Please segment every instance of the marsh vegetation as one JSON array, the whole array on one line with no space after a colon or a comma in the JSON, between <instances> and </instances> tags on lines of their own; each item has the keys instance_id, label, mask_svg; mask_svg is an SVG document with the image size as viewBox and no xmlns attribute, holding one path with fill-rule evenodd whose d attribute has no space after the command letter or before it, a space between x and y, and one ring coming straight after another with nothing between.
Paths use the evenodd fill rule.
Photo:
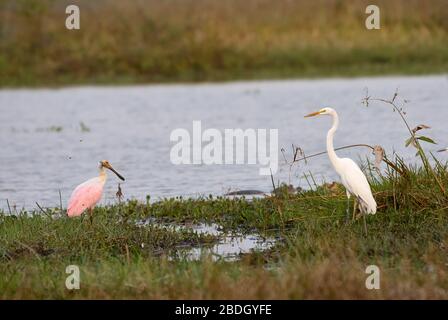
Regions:
<instances>
[{"instance_id":1,"label":"marsh vegetation","mask_svg":"<svg viewBox=\"0 0 448 320\"><path fill-rule=\"evenodd\" d=\"M176 197L153 202L129 201L95 209L93 222L86 218L68 219L61 208L43 208L37 212L21 212L15 216L3 211L0 215L0 298L146 298L293 299L330 298L349 299L372 298L417 299L428 298L447 299L448 198L446 194L448 183L447 166L425 151L419 143L431 141L411 129L408 134L415 140L409 145L417 150L421 165L409 165L396 154L379 160L387 161L385 170L377 171L375 163L366 163L365 167L378 207L378 214L367 216L367 231L360 219L345 222L345 190L337 182L291 192L290 188L281 186L271 195L254 199L218 197L213 196L194 199ZM219 242L219 235L196 232L188 226L201 223L218 225L221 231L255 235L276 240L268 246L240 254L235 261L206 253L187 260L181 253L188 249L211 247ZM81 290L68 291L65 287L65 267L74 264L81 267ZM381 270L381 290L367 290L365 286L365 267L376 264ZM404 125L409 125L394 96L391 100L385 100L403 117Z\"/></svg>"},{"instance_id":2,"label":"marsh vegetation","mask_svg":"<svg viewBox=\"0 0 448 320\"><path fill-rule=\"evenodd\" d=\"M3 212L0 217L0 286L1 298L222 298L275 298L447 298L448 286L446 264L448 232L448 199L434 184L434 177L424 171L411 169L405 176L392 174L379 180L372 180L372 185L379 207L378 215L367 217L368 231L366 235L360 219L345 225L345 193L343 189L322 187L295 195L285 194L254 200L217 198L197 199L169 199L151 204L129 202L114 206L95 208L95 220L91 225L88 219L69 219L60 215L57 208L47 215L41 213L10 216ZM259 234L265 237L278 237L275 245L265 250L242 254L237 261L231 262L205 254L195 261L180 258L175 251L212 245L218 240L214 237L181 230L167 230L151 224L136 226L135 222L151 217L176 225L197 222L215 222L227 230ZM72 264L79 265L81 270L81 290L70 291L65 288L65 267ZM381 268L381 290L368 291L365 287L365 267L374 264ZM447 187L448 181L445 172L441 170L436 173Z\"/></svg>"}]
</instances>

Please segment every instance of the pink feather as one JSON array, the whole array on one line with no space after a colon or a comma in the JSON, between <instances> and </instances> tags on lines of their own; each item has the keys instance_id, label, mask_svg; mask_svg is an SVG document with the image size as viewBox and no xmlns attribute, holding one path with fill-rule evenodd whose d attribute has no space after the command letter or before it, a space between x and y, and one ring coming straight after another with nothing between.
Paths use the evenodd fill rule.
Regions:
<instances>
[{"instance_id":1,"label":"pink feather","mask_svg":"<svg viewBox=\"0 0 448 320\"><path fill-rule=\"evenodd\" d=\"M77 186L73 192L68 203L67 214L69 217L73 217L81 215L84 211L90 208L94 208L96 204L101 200L105 179L101 179L100 177L96 177L89 180Z\"/></svg>"}]
</instances>

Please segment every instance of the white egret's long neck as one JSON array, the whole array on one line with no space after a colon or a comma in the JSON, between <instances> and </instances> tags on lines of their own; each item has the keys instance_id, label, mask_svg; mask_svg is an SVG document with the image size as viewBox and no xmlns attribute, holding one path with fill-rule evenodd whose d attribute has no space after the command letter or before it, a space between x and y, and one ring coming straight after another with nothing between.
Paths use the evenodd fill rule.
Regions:
<instances>
[{"instance_id":1,"label":"white egret's long neck","mask_svg":"<svg viewBox=\"0 0 448 320\"><path fill-rule=\"evenodd\" d=\"M333 141L334 135L338 128L339 124L339 118L337 114L338 113L334 113L332 114L333 122L331 129L328 131L327 136L327 152L329 156L329 158L336 170L340 159L336 154L334 148Z\"/></svg>"}]
</instances>

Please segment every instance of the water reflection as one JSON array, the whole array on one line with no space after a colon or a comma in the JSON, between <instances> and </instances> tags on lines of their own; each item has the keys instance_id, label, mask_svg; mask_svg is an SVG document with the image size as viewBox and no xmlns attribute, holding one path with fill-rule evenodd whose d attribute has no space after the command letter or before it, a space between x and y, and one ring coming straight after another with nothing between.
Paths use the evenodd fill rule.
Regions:
<instances>
[{"instance_id":1,"label":"water reflection","mask_svg":"<svg viewBox=\"0 0 448 320\"><path fill-rule=\"evenodd\" d=\"M192 231L198 234L215 236L218 242L211 246L207 246L179 248L173 253L176 259L199 260L204 256L210 256L215 261L219 260L234 261L239 259L242 254L249 253L256 251L263 251L272 248L278 240L272 237L266 238L254 233L250 234L245 234L236 231L228 232L224 232L222 228L217 224L213 223L206 223L182 225L171 223L169 224L160 222L156 219L149 219L139 223L141 226L151 225L168 229L175 231L180 231L185 230Z\"/></svg>"}]
</instances>

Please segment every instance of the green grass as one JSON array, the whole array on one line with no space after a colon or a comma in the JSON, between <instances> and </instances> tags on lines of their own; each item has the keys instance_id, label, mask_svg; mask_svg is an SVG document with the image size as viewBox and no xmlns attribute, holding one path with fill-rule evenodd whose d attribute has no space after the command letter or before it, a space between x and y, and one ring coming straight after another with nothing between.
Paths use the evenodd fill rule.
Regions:
<instances>
[{"instance_id":1,"label":"green grass","mask_svg":"<svg viewBox=\"0 0 448 320\"><path fill-rule=\"evenodd\" d=\"M4 213L0 215L0 298L20 299L25 298L117 298L158 299L163 298L278 299L343 298L360 299L447 298L448 282L446 262L448 243L448 197L434 183L434 177L425 170L405 167L406 172L403 176L388 168L384 176L370 177L379 210L376 215L367 217L367 235L364 230L363 218L345 224L345 194L343 188L330 188L323 186L297 194L290 194L284 189L275 196L255 200L215 198L193 199L167 199L150 204L133 201L113 206L95 208L93 224L86 218L70 219L64 216L59 217L59 209L48 210L45 214L22 214L12 217ZM176 231L152 225L137 227L134 222L149 217L168 223L181 224L187 222L216 222L229 231L258 232L262 235L276 235L282 238L272 249L243 255L238 262L214 261L207 255L197 262L176 258L173 252L180 248L211 245L217 240L210 236L199 236L188 231ZM65 288L65 267L76 263L81 269L81 290L70 291ZM365 268L372 264L379 266L381 271L381 290L367 290L364 285L366 277ZM448 186L448 178L444 167L438 166L433 170L444 186Z\"/></svg>"},{"instance_id":2,"label":"green grass","mask_svg":"<svg viewBox=\"0 0 448 320\"><path fill-rule=\"evenodd\" d=\"M81 30L69 31L64 27L66 6L73 1L35 0L5 0L0 3L0 86L30 86L84 84L125 84L155 82L222 81L240 79L262 79L304 77L448 73L448 4L445 0L420 1L414 0L376 1L381 10L381 30L368 31L365 27L365 7L371 3L366 0L345 1L333 0L301 1L233 0L219 1L209 0L127 1L99 0L94 2L87 0L76 1L81 11Z\"/></svg>"}]
</instances>

